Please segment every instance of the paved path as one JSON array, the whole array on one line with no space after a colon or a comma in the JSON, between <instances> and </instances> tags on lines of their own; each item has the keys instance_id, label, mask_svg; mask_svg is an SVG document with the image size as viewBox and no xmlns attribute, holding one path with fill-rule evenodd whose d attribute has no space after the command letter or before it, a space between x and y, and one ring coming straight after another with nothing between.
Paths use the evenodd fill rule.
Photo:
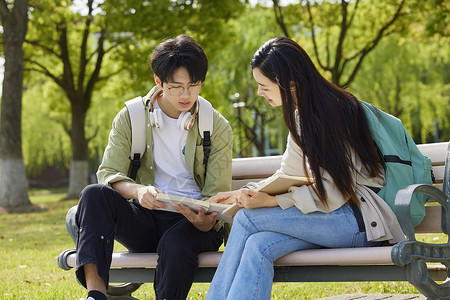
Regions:
<instances>
[{"instance_id":1,"label":"paved path","mask_svg":"<svg viewBox=\"0 0 450 300\"><path fill-rule=\"evenodd\" d=\"M384 299L393 300L407 300L411 299L416 300L422 300L426 299L426 297L420 294L350 294L346 295L344 295L322 298L319 300L360 300L358 299L367 300L380 300Z\"/></svg>"}]
</instances>

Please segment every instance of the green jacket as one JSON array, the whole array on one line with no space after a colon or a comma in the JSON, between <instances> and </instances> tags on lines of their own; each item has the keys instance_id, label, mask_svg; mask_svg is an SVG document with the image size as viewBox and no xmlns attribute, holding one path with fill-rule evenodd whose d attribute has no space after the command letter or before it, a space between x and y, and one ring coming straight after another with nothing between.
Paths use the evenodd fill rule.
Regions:
<instances>
[{"instance_id":1,"label":"green jacket","mask_svg":"<svg viewBox=\"0 0 450 300\"><path fill-rule=\"evenodd\" d=\"M199 133L198 126L198 114L192 128L188 133L185 151L185 159L187 167L194 179L197 185L201 189L202 201L220 192L231 190L232 168L232 130L228 122L218 111L214 110L213 133L211 137L211 150L205 174L205 167L203 164L203 152L202 139ZM146 185L153 185L155 180L154 165L152 151L152 128L149 122L149 115L146 113L146 122L147 126L146 131L147 148L141 159L141 165L137 173L135 181L128 177L131 169L130 148L131 150L131 128L130 117L125 106L117 115L113 121L108 143L104 153L103 159L97 173L98 182L102 184L110 185L115 182L122 181L134 182ZM144 104L147 110L150 106L149 101Z\"/></svg>"}]
</instances>

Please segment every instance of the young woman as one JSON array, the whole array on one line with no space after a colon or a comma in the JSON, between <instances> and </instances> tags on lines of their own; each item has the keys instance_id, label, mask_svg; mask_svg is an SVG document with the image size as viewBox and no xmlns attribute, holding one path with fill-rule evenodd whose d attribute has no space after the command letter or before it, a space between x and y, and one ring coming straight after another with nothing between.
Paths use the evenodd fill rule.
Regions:
<instances>
[{"instance_id":1,"label":"young woman","mask_svg":"<svg viewBox=\"0 0 450 300\"><path fill-rule=\"evenodd\" d=\"M251 64L254 78L258 84L258 94L264 97L273 106L282 106L285 123L289 130L287 145L280 168L277 172L290 175L312 177L314 184L290 188L289 192L275 196L255 191L260 183L252 183L239 190L219 194L211 198L212 202L231 203L236 202L243 207L235 217L230 236L222 258L205 299L270 299L273 276L273 262L280 257L297 250L318 248L357 247L377 246L383 241L394 243L404 239L403 233L392 210L374 191L384 185L384 171L377 148L371 137L363 107L353 95L329 82L320 75L308 55L296 42L284 37L277 37L263 44L253 57Z\"/></svg>"}]
</instances>

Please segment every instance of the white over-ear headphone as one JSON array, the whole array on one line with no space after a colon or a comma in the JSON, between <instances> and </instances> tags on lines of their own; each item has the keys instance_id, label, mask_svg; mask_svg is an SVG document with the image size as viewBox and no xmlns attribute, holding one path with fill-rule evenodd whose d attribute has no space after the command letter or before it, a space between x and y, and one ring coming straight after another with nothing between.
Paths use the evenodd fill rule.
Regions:
<instances>
[{"instance_id":1,"label":"white over-ear headphone","mask_svg":"<svg viewBox=\"0 0 450 300\"><path fill-rule=\"evenodd\" d=\"M153 108L153 104L162 92L162 90L157 90L151 97L149 115L150 123L152 127L161 128L163 127L163 114L162 110L157 108ZM196 106L194 113L192 115L189 111L183 112L179 115L177 122L177 127L181 130L185 130L189 131L192 127L194 123L196 114L198 113L198 99L195 104Z\"/></svg>"}]
</instances>

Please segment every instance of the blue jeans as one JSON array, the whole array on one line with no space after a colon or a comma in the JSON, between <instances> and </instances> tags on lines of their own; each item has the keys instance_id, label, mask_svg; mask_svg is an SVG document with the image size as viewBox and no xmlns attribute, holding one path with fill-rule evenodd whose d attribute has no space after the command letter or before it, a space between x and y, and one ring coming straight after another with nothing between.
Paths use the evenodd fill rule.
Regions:
<instances>
[{"instance_id":1,"label":"blue jeans","mask_svg":"<svg viewBox=\"0 0 450 300\"><path fill-rule=\"evenodd\" d=\"M345 205L330 213L316 212L305 214L295 207L283 210L279 207L254 209L250 210L242 209L236 214L226 248L206 296L206 300L245 299L270 299L274 271L273 264L275 260L296 250L319 248L359 247L376 246L381 243L367 241L365 232L359 232L357 222L351 207Z\"/></svg>"}]
</instances>

